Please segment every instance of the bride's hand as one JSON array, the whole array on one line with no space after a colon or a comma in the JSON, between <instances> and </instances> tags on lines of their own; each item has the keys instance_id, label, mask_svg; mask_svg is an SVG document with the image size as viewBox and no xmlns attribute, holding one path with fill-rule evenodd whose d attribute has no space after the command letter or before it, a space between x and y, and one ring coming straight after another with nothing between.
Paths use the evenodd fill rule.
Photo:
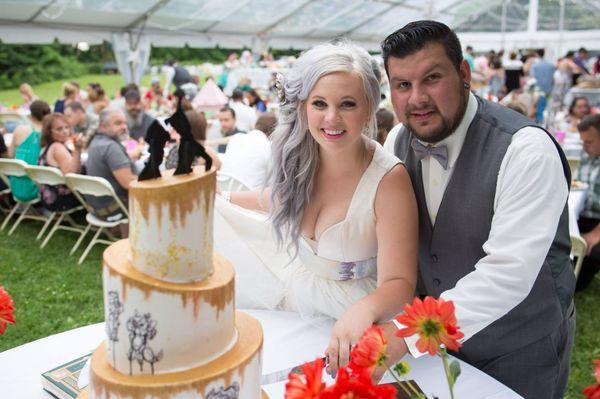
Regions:
<instances>
[{"instance_id":1,"label":"bride's hand","mask_svg":"<svg viewBox=\"0 0 600 399\"><path fill-rule=\"evenodd\" d=\"M351 349L363 334L374 322L372 313L364 306L359 302L349 308L339 320L335 324L332 330L326 354L328 361L327 372L332 376L337 373L338 368L346 366L349 362Z\"/></svg>"}]
</instances>

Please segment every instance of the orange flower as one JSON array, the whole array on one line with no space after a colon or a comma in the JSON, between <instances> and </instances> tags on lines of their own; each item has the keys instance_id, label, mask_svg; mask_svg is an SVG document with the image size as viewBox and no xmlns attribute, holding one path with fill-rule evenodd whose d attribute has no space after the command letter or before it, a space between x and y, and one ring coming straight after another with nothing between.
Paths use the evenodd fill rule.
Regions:
<instances>
[{"instance_id":1,"label":"orange flower","mask_svg":"<svg viewBox=\"0 0 600 399\"><path fill-rule=\"evenodd\" d=\"M461 344L458 340L465 336L459 330L454 312L454 304L450 301L445 301L441 298L438 300L429 296L423 301L416 297L411 305L406 304L404 307L404 313L395 319L406 327L396 332L396 336L403 337L407 337L417 333L420 336L416 343L417 348L422 352L429 352L430 355L435 355L438 351L441 344L451 350L456 351L460 348Z\"/></svg>"},{"instance_id":2,"label":"orange flower","mask_svg":"<svg viewBox=\"0 0 600 399\"><path fill-rule=\"evenodd\" d=\"M583 392L587 399L600 399L600 383L597 383L584 389Z\"/></svg>"},{"instance_id":3,"label":"orange flower","mask_svg":"<svg viewBox=\"0 0 600 399\"><path fill-rule=\"evenodd\" d=\"M3 334L7 328L7 324L15 324L14 311L14 307L12 299L8 293L5 290L3 286L0 286L0 334Z\"/></svg>"},{"instance_id":4,"label":"orange flower","mask_svg":"<svg viewBox=\"0 0 600 399\"><path fill-rule=\"evenodd\" d=\"M376 326L370 326L364 333L352 350L350 356L351 361L348 366L352 371L357 372L364 370L370 372L379 365L384 363L387 345L387 341L382 329Z\"/></svg>"},{"instance_id":5,"label":"orange flower","mask_svg":"<svg viewBox=\"0 0 600 399\"><path fill-rule=\"evenodd\" d=\"M596 359L598 360L593 360L593 362L595 366L594 374L597 382L600 383L600 360Z\"/></svg>"},{"instance_id":6,"label":"orange flower","mask_svg":"<svg viewBox=\"0 0 600 399\"><path fill-rule=\"evenodd\" d=\"M307 363L301 366L303 374L299 374L289 373L289 380L286 384L285 399L308 399L319 398L320 393L323 391L325 385L322 381L322 374L324 366L324 361L320 358L311 363Z\"/></svg>"},{"instance_id":7,"label":"orange flower","mask_svg":"<svg viewBox=\"0 0 600 399\"><path fill-rule=\"evenodd\" d=\"M394 399L396 396L396 389L390 385L373 385L369 372L364 370L357 376L350 375L349 370L343 367L338 370L338 375L335 384L325 389L319 398L322 399Z\"/></svg>"}]
</instances>

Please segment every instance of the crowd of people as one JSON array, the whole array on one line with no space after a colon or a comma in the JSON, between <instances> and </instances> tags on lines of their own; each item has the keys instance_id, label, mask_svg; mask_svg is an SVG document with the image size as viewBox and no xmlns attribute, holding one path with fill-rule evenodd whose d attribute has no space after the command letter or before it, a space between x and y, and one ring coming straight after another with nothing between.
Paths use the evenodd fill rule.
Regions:
<instances>
[{"instance_id":1,"label":"crowd of people","mask_svg":"<svg viewBox=\"0 0 600 399\"><path fill-rule=\"evenodd\" d=\"M219 192L226 206L219 211L234 231L245 219L237 207L268 214L277 245L293 253L292 273L264 272L279 275L285 289L277 306L288 310L329 315L337 319L327 351L332 372L349 361L349 348L371 323L381 323L388 338L398 327L388 322L415 293L453 300L465 339L459 356L528 398L559 398L564 392L573 342L575 280L569 258L569 234L566 202L572 173L590 188L579 225L589 249L577 288L584 288L600 268L600 118L586 97L575 97L561 115L565 94L575 84L597 85L598 61L590 62L584 48L553 63L546 61L543 48L523 55L491 52L477 56L469 45L464 53L456 36L446 25L433 21L414 21L384 39L382 67L364 49L344 41L316 46L299 57L289 71L277 77L269 88L252 87L252 82L243 81L213 115L193 107L193 99L202 89L198 79L176 61L168 62L165 88L155 79L148 90L130 83L111 100L99 84L89 84L83 92L75 83L66 83L52 110L26 83L21 88L31 121L15 129L9 149L0 148L0 155L106 179L125 204L130 183L136 179L145 158L145 135L150 123L182 105L195 139L205 146L220 174L234 177L249 190L241 192ZM11 178L11 193L22 201L40 196L44 207L60 211L77 204L67 187L38 187L26 177ZM96 216L112 222L126 216L111 198L89 198ZM562 148L569 132L582 142L579 170L571 172ZM164 168L173 168L177 163L179 133L171 128ZM420 356L413 339L390 347L390 359L396 360L408 352ZM208 137L210 123L220 126L218 137ZM231 56L225 66L232 69L239 60ZM277 103L262 93L276 90Z\"/></svg>"}]
</instances>

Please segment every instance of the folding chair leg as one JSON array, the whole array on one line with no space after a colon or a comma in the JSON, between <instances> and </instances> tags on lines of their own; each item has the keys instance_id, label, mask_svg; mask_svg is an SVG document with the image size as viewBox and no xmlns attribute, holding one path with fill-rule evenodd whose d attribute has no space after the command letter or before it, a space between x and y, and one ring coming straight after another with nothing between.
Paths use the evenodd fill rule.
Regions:
<instances>
[{"instance_id":1,"label":"folding chair leg","mask_svg":"<svg viewBox=\"0 0 600 399\"><path fill-rule=\"evenodd\" d=\"M66 214L62 213L61 213L57 220L48 234L40 246L40 248L44 248L47 244L50 239L57 230ZM54 212L51 216L51 219L54 215Z\"/></svg>"},{"instance_id":2,"label":"folding chair leg","mask_svg":"<svg viewBox=\"0 0 600 399\"><path fill-rule=\"evenodd\" d=\"M16 212L18 207L18 204L15 204L6 218L3 223L0 227L0 231L3 231L7 225L9 221Z\"/></svg>"},{"instance_id":3,"label":"folding chair leg","mask_svg":"<svg viewBox=\"0 0 600 399\"><path fill-rule=\"evenodd\" d=\"M82 255L79 260L78 262L79 266L87 256L89 252L96 243L96 241L98 237L104 228L100 227L95 234Z\"/></svg>"},{"instance_id":4,"label":"folding chair leg","mask_svg":"<svg viewBox=\"0 0 600 399\"><path fill-rule=\"evenodd\" d=\"M52 212L45 223L44 224L42 228L38 234L36 238L36 240L38 240L42 237L44 233L51 223L53 219L56 214L55 212Z\"/></svg>"},{"instance_id":5,"label":"folding chair leg","mask_svg":"<svg viewBox=\"0 0 600 399\"><path fill-rule=\"evenodd\" d=\"M92 227L91 224L88 224L84 231L81 234L79 238L71 250L69 254L70 255L71 255L76 251L83 240L91 228Z\"/></svg>"},{"instance_id":6,"label":"folding chair leg","mask_svg":"<svg viewBox=\"0 0 600 399\"><path fill-rule=\"evenodd\" d=\"M12 227L8 234L8 235L12 235L12 234L16 228L26 216L28 211L31 206L31 204L27 204L24 209L15 223Z\"/></svg>"}]
</instances>

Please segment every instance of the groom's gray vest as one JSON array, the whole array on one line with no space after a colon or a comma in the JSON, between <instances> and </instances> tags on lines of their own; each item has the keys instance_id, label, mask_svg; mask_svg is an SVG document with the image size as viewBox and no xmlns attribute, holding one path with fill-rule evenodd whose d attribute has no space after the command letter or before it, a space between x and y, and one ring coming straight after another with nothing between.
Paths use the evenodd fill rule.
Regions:
<instances>
[{"instance_id":1,"label":"groom's gray vest","mask_svg":"<svg viewBox=\"0 0 600 399\"><path fill-rule=\"evenodd\" d=\"M419 273L417 294L438 297L441 293L454 287L459 279L473 271L476 263L485 256L482 246L488 239L494 214L494 202L497 180L501 164L514 133L523 127L533 125L531 121L507 108L478 98L478 110L469 128L461 151L441 202L434 227L430 222L422 181L421 163L416 157L410 145L413 136L405 127L401 130L395 144L395 154L404 161L411 177L419 208ZM565 204L553 242L537 278L528 296L508 313L466 341L460 351L460 357L474 361L493 358L520 348L556 331L572 302L575 280L570 258L570 243L567 205ZM570 180L569 166L563 153L556 143L566 177Z\"/></svg>"}]
</instances>

